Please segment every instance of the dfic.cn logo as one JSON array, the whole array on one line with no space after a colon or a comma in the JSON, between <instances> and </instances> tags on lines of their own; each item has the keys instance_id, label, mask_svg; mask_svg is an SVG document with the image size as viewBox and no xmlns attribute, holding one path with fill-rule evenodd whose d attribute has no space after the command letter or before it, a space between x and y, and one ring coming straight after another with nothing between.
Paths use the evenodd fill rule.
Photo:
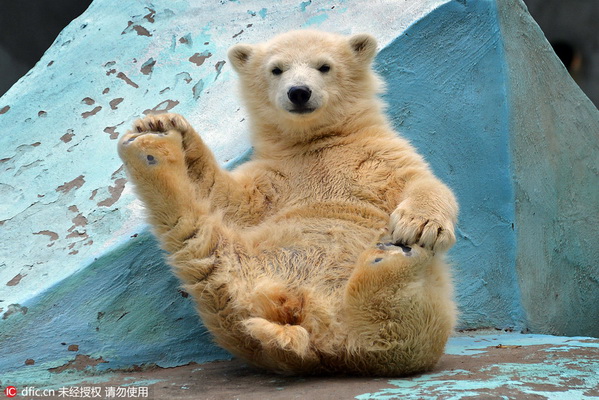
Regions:
<instances>
[{"instance_id":1,"label":"dfic.cn logo","mask_svg":"<svg viewBox=\"0 0 599 400\"><path fill-rule=\"evenodd\" d=\"M4 392L7 397L15 397L17 394L17 388L13 386L9 386L5 388Z\"/></svg>"}]
</instances>

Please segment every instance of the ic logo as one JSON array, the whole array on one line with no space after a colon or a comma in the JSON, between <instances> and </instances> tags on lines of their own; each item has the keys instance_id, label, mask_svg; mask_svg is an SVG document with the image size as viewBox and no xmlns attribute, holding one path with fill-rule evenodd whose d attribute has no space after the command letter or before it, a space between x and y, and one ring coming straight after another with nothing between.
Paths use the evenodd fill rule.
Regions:
<instances>
[{"instance_id":1,"label":"ic logo","mask_svg":"<svg viewBox=\"0 0 599 400\"><path fill-rule=\"evenodd\" d=\"M5 388L4 393L5 393L7 397L11 398L16 396L17 394L17 388L13 386L9 386Z\"/></svg>"}]
</instances>

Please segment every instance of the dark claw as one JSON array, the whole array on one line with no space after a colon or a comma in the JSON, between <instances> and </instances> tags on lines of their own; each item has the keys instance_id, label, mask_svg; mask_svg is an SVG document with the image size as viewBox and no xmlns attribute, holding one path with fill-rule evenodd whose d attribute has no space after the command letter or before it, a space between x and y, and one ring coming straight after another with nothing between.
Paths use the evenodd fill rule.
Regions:
<instances>
[{"instance_id":1,"label":"dark claw","mask_svg":"<svg viewBox=\"0 0 599 400\"><path fill-rule=\"evenodd\" d=\"M400 247L404 253L405 256L411 256L412 254L412 248L408 246L401 243L401 242L398 242L394 243L390 243L387 245L397 246L395 247Z\"/></svg>"},{"instance_id":2,"label":"dark claw","mask_svg":"<svg viewBox=\"0 0 599 400\"><path fill-rule=\"evenodd\" d=\"M406 253L410 253L412 249L411 247L398 243L396 246L401 247L403 252Z\"/></svg>"},{"instance_id":3,"label":"dark claw","mask_svg":"<svg viewBox=\"0 0 599 400\"><path fill-rule=\"evenodd\" d=\"M407 256L411 256L412 254L412 248L403 244L399 242L395 243L389 242L386 243L377 243L376 247L381 250L388 250L390 246L391 247L398 247L402 249L403 253Z\"/></svg>"}]
</instances>

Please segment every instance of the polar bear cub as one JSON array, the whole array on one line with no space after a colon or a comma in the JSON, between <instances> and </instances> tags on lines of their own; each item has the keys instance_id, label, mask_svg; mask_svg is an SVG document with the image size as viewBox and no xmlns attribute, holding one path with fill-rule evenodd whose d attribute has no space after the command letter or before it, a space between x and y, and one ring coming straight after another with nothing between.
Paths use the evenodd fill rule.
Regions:
<instances>
[{"instance_id":1,"label":"polar bear cub","mask_svg":"<svg viewBox=\"0 0 599 400\"><path fill-rule=\"evenodd\" d=\"M238 44L229 50L229 59L240 80L242 97L249 112L254 158L230 173L220 168L210 151L187 121L177 114L152 115L140 120L119 140L119 152L138 194L147 208L149 220L174 270L196 302L198 312L219 345L254 365L284 373L338 373L397 376L431 369L439 359L456 320L451 281L444 254L455 242L454 228L459 210L453 194L434 174L410 144L391 129L378 96L383 86L371 67L377 45L374 38L364 33L347 37L318 31L293 31L256 45Z\"/></svg>"}]
</instances>

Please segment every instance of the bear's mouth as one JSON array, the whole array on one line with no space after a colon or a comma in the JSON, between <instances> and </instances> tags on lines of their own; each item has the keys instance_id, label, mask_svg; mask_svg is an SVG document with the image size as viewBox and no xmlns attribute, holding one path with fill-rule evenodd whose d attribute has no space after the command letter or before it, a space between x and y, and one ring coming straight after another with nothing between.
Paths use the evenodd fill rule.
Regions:
<instances>
[{"instance_id":1,"label":"bear's mouth","mask_svg":"<svg viewBox=\"0 0 599 400\"><path fill-rule=\"evenodd\" d=\"M289 109L288 112L295 114L308 114L313 112L317 109L315 108L301 107L303 108L297 108Z\"/></svg>"}]
</instances>

